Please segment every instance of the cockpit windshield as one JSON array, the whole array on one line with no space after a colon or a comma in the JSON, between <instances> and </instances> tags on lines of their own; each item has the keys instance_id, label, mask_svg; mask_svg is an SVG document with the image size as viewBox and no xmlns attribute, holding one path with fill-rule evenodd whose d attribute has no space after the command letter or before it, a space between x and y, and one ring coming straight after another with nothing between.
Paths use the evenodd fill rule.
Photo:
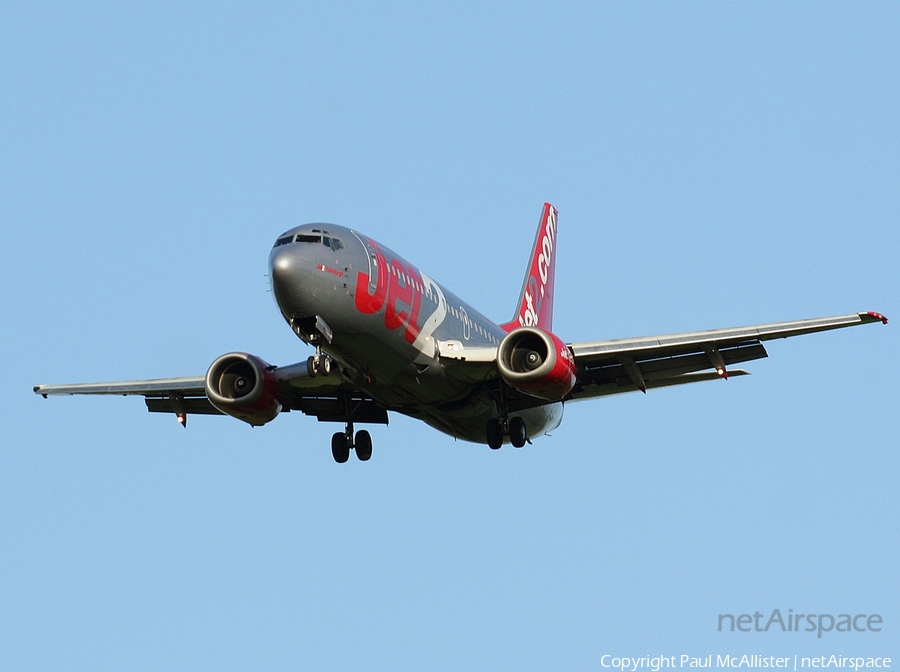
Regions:
<instances>
[{"instance_id":1,"label":"cockpit windshield","mask_svg":"<svg viewBox=\"0 0 900 672\"><path fill-rule=\"evenodd\" d=\"M336 251L344 248L340 239L330 237L319 233L299 233L281 237L276 240L274 247L294 243L305 243L322 244Z\"/></svg>"}]
</instances>

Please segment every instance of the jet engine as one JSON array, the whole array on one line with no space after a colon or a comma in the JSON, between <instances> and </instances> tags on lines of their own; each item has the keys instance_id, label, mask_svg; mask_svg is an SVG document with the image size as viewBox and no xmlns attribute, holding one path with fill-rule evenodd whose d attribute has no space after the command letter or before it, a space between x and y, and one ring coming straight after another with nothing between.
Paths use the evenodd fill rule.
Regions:
<instances>
[{"instance_id":1,"label":"jet engine","mask_svg":"<svg viewBox=\"0 0 900 672\"><path fill-rule=\"evenodd\" d=\"M498 350L498 366L501 377L508 385L521 392L549 401L560 401L573 389L576 379L576 372L573 358L567 346L553 334L534 327L521 327L510 332L502 341Z\"/></svg>"},{"instance_id":2,"label":"jet engine","mask_svg":"<svg viewBox=\"0 0 900 672\"><path fill-rule=\"evenodd\" d=\"M220 411L244 421L254 426L261 426L275 418L282 409L277 381L270 366L260 358L246 353L228 353L216 359L208 369L205 380L206 393L211 403Z\"/></svg>"}]
</instances>

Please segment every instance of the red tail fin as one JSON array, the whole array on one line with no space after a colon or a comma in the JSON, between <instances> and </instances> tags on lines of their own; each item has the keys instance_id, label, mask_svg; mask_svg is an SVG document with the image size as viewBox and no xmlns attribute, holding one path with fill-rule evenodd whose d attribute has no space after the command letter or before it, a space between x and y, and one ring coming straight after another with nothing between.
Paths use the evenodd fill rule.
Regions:
<instances>
[{"instance_id":1,"label":"red tail fin","mask_svg":"<svg viewBox=\"0 0 900 672\"><path fill-rule=\"evenodd\" d=\"M545 202L543 209L529 264L521 292L516 314L510 322L500 326L507 331L523 326L535 326L550 332L552 326L553 301L558 213L551 204Z\"/></svg>"}]
</instances>

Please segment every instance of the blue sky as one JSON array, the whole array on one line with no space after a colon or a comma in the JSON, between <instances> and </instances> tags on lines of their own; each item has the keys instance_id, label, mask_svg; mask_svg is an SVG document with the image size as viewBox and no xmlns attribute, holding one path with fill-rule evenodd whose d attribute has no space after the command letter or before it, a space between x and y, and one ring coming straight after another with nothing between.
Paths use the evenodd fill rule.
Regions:
<instances>
[{"instance_id":1,"label":"blue sky","mask_svg":"<svg viewBox=\"0 0 900 672\"><path fill-rule=\"evenodd\" d=\"M390 246L498 322L512 315L542 202L551 201L560 212L555 331L567 341L646 335L872 310L899 317L897 251L900 246L900 8L893 3L618 4L381 4L83 3L77 7L31 1L0 7L0 309L6 366L0 458L0 668L12 669L598 670L602 655L899 655L897 326L869 326L772 343L749 377L571 405L561 428L522 451L458 443L400 415L373 431L372 461L334 465L328 447L333 426L293 413L257 430L227 418L192 417L185 432L170 417L148 414L139 398L35 398L33 384L201 374L222 353L243 349L282 365L310 354L284 324L267 290L265 258L279 232L309 220L354 226ZM778 609L810 613L879 613L885 621L880 634L718 633L717 615Z\"/></svg>"}]
</instances>

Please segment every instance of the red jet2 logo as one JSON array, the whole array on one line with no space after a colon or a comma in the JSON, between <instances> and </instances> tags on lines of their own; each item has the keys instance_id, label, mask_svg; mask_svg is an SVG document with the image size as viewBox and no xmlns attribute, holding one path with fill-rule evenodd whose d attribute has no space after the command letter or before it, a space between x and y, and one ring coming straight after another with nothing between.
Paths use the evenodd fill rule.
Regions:
<instances>
[{"instance_id":1,"label":"red jet2 logo","mask_svg":"<svg viewBox=\"0 0 900 672\"><path fill-rule=\"evenodd\" d=\"M412 345L422 328L418 323L422 297L420 288L423 283L416 269L395 258L388 263L381 249L375 241L366 238L374 251L377 268L374 294L369 291L370 275L359 271L357 278L355 301L356 308L363 314L375 314L386 304L384 321L387 328L393 330L401 327L405 328L405 340Z\"/></svg>"}]
</instances>

